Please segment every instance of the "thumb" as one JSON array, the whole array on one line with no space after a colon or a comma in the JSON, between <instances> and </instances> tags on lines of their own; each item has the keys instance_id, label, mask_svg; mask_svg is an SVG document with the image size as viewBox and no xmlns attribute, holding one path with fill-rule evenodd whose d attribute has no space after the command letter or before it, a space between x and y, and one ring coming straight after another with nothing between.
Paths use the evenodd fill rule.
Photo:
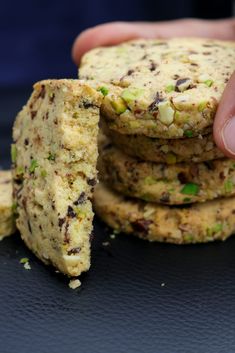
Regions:
<instances>
[{"instance_id":1,"label":"thumb","mask_svg":"<svg viewBox=\"0 0 235 353\"><path fill-rule=\"evenodd\" d=\"M214 139L217 145L222 151L225 155L231 158L235 158L235 71L229 81L225 89L217 111L214 123Z\"/></svg>"}]
</instances>

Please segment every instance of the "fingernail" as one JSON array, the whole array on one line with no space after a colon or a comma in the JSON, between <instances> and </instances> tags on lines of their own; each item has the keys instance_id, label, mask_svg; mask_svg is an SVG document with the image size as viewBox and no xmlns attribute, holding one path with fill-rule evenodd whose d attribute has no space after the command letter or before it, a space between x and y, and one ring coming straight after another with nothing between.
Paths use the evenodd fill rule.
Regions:
<instances>
[{"instance_id":1,"label":"fingernail","mask_svg":"<svg viewBox=\"0 0 235 353\"><path fill-rule=\"evenodd\" d=\"M224 127L222 131L222 136L225 147L230 153L235 155L235 116L231 118L230 118L227 123Z\"/></svg>"}]
</instances>

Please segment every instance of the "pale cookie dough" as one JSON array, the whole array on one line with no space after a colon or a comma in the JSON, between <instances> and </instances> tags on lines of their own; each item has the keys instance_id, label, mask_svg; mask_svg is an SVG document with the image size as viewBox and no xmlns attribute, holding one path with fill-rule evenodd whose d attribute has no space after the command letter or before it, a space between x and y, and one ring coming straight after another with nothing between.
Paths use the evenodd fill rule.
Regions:
<instances>
[{"instance_id":1,"label":"pale cookie dough","mask_svg":"<svg viewBox=\"0 0 235 353\"><path fill-rule=\"evenodd\" d=\"M198 137L181 139L162 139L152 138L142 135L124 135L110 129L105 129L105 132L116 146L128 155L139 158L143 160L169 164L173 164L181 162L202 162L217 159L224 157L223 153L219 150L213 140L213 135L211 134Z\"/></svg>"},{"instance_id":2,"label":"pale cookie dough","mask_svg":"<svg viewBox=\"0 0 235 353\"><path fill-rule=\"evenodd\" d=\"M80 78L100 82L100 89L105 97L101 109L103 115L110 128L124 134L143 134L150 137L167 138L175 138L190 137L205 134L211 131L215 113L223 91L235 68L235 43L217 40L193 38L174 38L172 39L136 40L109 47L93 49L82 58L79 74Z\"/></svg>"},{"instance_id":3,"label":"pale cookie dough","mask_svg":"<svg viewBox=\"0 0 235 353\"><path fill-rule=\"evenodd\" d=\"M235 197L220 199L201 204L196 204L191 206L177 207L162 206L154 204L123 197L119 194L113 192L101 183L95 187L94 203L95 211L106 224L118 231L126 233L131 233L141 238L153 241L165 242L178 244L197 243L207 242L217 240L224 240L230 236L235 232Z\"/></svg>"},{"instance_id":4,"label":"pale cookie dough","mask_svg":"<svg viewBox=\"0 0 235 353\"><path fill-rule=\"evenodd\" d=\"M97 147L97 140L99 113L102 95L79 80L47 80L35 84L33 93L27 104L18 115L14 125L12 153L14 184L14 196L18 206L17 226L26 245L46 264L52 264L62 272L70 276L78 276L81 272L89 270L90 265L90 240L92 232L93 213L91 204L92 190L96 182L97 175L96 166L98 152Z\"/></svg>"},{"instance_id":5,"label":"pale cookie dough","mask_svg":"<svg viewBox=\"0 0 235 353\"><path fill-rule=\"evenodd\" d=\"M14 211L12 195L12 180L11 171L0 171L0 239L4 238L6 236L13 234L15 231L15 221L13 211Z\"/></svg>"},{"instance_id":6,"label":"pale cookie dough","mask_svg":"<svg viewBox=\"0 0 235 353\"><path fill-rule=\"evenodd\" d=\"M217 198L235 195L235 161L231 159L224 159L198 163L182 163L171 165L144 161L130 157L111 145L107 145L101 148L99 163L100 178L111 186L115 190L125 195L142 199L146 201L174 205L208 201Z\"/></svg>"}]
</instances>

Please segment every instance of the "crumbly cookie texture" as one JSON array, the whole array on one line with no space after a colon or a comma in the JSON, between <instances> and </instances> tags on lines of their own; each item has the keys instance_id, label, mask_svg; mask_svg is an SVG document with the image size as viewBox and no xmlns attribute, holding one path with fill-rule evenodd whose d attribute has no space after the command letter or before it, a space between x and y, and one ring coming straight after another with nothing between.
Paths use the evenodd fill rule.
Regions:
<instances>
[{"instance_id":1,"label":"crumbly cookie texture","mask_svg":"<svg viewBox=\"0 0 235 353\"><path fill-rule=\"evenodd\" d=\"M95 189L94 202L95 210L102 220L115 230L126 233L131 233L141 238L153 241L165 242L178 244L199 243L217 240L224 240L233 234L235 230L235 197L226 198L188 206L178 207L162 206L152 203L147 203L143 201L139 201L121 196L121 195L111 191L104 185L100 183Z\"/></svg>"},{"instance_id":2,"label":"crumbly cookie texture","mask_svg":"<svg viewBox=\"0 0 235 353\"><path fill-rule=\"evenodd\" d=\"M166 40L137 40L110 47L93 49L83 57L79 71L80 78L102 82L100 89L105 96L101 111L110 128L124 134L143 134L150 137L167 138L175 138L190 137L208 133L211 129L216 110L224 88L235 68L235 43L208 39L190 38L174 38Z\"/></svg>"},{"instance_id":3,"label":"crumbly cookie texture","mask_svg":"<svg viewBox=\"0 0 235 353\"><path fill-rule=\"evenodd\" d=\"M0 171L0 237L1 239L5 237L6 236L13 234L15 231L15 221L13 213L13 209L12 190L12 180L11 171Z\"/></svg>"},{"instance_id":4,"label":"crumbly cookie texture","mask_svg":"<svg viewBox=\"0 0 235 353\"><path fill-rule=\"evenodd\" d=\"M193 203L198 202L203 202L217 198L235 195L235 161L231 159L224 159L198 163L182 163L171 165L144 161L128 156L110 144L102 147L98 165L100 173L100 178L111 186L115 190L129 196L139 198L146 201L172 205Z\"/></svg>"},{"instance_id":5,"label":"crumbly cookie texture","mask_svg":"<svg viewBox=\"0 0 235 353\"><path fill-rule=\"evenodd\" d=\"M123 135L116 131L109 129L105 129L105 132L116 146L118 148L130 156L139 158L143 160L161 163L172 164L183 162L202 162L222 158L224 157L223 153L219 150L214 142L212 134L197 137L181 139L164 139L152 138L142 135Z\"/></svg>"},{"instance_id":6,"label":"crumbly cookie texture","mask_svg":"<svg viewBox=\"0 0 235 353\"><path fill-rule=\"evenodd\" d=\"M46 264L52 264L62 272L70 276L78 276L81 272L89 270L90 265L90 241L92 230L93 211L91 203L92 191L97 179L96 165L98 152L97 147L97 140L99 113L102 95L79 80L47 80L35 84L33 92L27 104L18 115L13 130L13 138L12 153L14 185L14 196L18 210L17 226L26 245Z\"/></svg>"}]
</instances>

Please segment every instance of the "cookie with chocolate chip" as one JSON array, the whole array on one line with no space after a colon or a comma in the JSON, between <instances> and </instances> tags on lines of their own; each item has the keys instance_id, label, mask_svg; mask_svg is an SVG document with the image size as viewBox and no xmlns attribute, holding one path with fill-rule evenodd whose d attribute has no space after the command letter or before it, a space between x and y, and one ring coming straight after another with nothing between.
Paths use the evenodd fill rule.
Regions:
<instances>
[{"instance_id":1,"label":"cookie with chocolate chip","mask_svg":"<svg viewBox=\"0 0 235 353\"><path fill-rule=\"evenodd\" d=\"M13 155L14 198L17 205L17 226L26 245L46 264L52 264L62 272L70 276L78 276L81 272L89 270L90 265L90 241L92 230L93 211L91 203L92 193L97 177L96 165L98 153L97 148L97 140L99 113L102 95L87 85L77 80L47 80L35 83L33 92L26 105L18 115L14 124L13 137L14 143L12 147Z\"/></svg>"},{"instance_id":2,"label":"cookie with chocolate chip","mask_svg":"<svg viewBox=\"0 0 235 353\"><path fill-rule=\"evenodd\" d=\"M235 43L209 39L189 38L174 38L172 39L136 40L109 47L93 49L83 56L79 72L80 78L97 82L102 82L101 88L104 98L101 110L103 116L110 128L123 134L142 134L150 137L165 138L170 139L203 135L211 131L216 110L224 89L235 68Z\"/></svg>"},{"instance_id":3,"label":"cookie with chocolate chip","mask_svg":"<svg viewBox=\"0 0 235 353\"><path fill-rule=\"evenodd\" d=\"M105 132L110 138L117 148L121 149L125 153L133 157L139 158L143 160L161 163L172 164L183 162L202 162L222 158L224 157L223 153L217 147L213 139L213 135L209 134L197 137L177 139L169 139L153 138L142 135L132 134L134 135L125 135L111 129L105 128Z\"/></svg>"},{"instance_id":4,"label":"cookie with chocolate chip","mask_svg":"<svg viewBox=\"0 0 235 353\"><path fill-rule=\"evenodd\" d=\"M135 235L146 240L172 243L179 244L200 243L209 242L217 240L224 240L230 236L235 232L235 196L232 197L210 201L189 206L176 207L164 206L124 197L112 191L101 182L95 189L94 202L95 211L106 224L117 231Z\"/></svg>"},{"instance_id":5,"label":"cookie with chocolate chip","mask_svg":"<svg viewBox=\"0 0 235 353\"><path fill-rule=\"evenodd\" d=\"M98 166L100 173L100 178L108 184L115 190L125 195L141 199L150 202L154 202L171 205L186 204L211 200L222 197L229 197L235 194L235 160L225 158L220 160L209 161L198 163L178 163L170 165L162 163L149 162L134 158L127 155L110 144L101 148Z\"/></svg>"}]
</instances>

